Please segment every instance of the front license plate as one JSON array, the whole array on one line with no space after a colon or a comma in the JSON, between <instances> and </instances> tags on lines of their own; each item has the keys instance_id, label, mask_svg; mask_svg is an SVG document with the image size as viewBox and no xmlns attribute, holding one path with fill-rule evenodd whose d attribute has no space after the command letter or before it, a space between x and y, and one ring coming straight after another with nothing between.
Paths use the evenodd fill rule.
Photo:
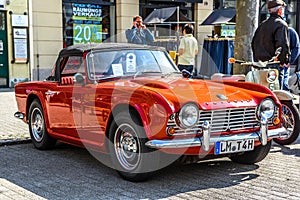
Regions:
<instances>
[{"instance_id":1,"label":"front license plate","mask_svg":"<svg viewBox=\"0 0 300 200\"><path fill-rule=\"evenodd\" d=\"M248 139L244 140L226 141L220 141L215 143L215 153L216 155L220 154L233 153L239 152L250 151L254 149L254 139Z\"/></svg>"}]
</instances>

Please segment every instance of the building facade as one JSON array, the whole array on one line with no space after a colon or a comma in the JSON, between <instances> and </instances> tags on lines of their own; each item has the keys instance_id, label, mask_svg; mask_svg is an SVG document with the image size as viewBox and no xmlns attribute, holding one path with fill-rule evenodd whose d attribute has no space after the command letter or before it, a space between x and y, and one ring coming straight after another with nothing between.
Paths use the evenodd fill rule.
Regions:
<instances>
[{"instance_id":1,"label":"building facade","mask_svg":"<svg viewBox=\"0 0 300 200\"><path fill-rule=\"evenodd\" d=\"M0 0L0 54L1 58L0 69L0 87L13 87L17 82L33 80L43 80L52 68L56 59L58 52L63 48L70 45L78 43L102 42L107 41L121 42L125 41L125 29L132 27L132 17L139 14L145 18L154 9L173 6L180 7L181 11L188 15L195 24L197 37L201 42L201 37L211 32L211 27L197 27L201 20L208 16L213 8L213 1L193 0L188 1L178 0L171 1L158 0L154 1L146 0L54 0L50 1L42 0Z\"/></svg>"},{"instance_id":2,"label":"building facade","mask_svg":"<svg viewBox=\"0 0 300 200\"><path fill-rule=\"evenodd\" d=\"M12 1L8 0L0 0L0 87L4 87L13 86L15 82L22 81L26 81L30 80L29 55L29 34L28 5L21 0L16 0ZM11 7L15 9L8 9Z\"/></svg>"},{"instance_id":3,"label":"building facade","mask_svg":"<svg viewBox=\"0 0 300 200\"><path fill-rule=\"evenodd\" d=\"M164 0L53 0L49 1L43 0L0 0L0 87L13 87L17 82L33 80L43 80L52 68L57 57L58 52L63 48L70 45L78 43L105 42L111 41L116 42L126 42L125 35L125 30L132 26L132 19L134 15L141 15L144 19L152 12L156 9L175 7L185 16L189 19L189 23L193 23L195 27L195 35L199 43L200 54L197 57L197 62L201 63L201 51L204 39L208 36L212 34L213 26L199 26L214 9L223 9L235 7L236 0L174 0L170 1ZM182 22L177 20L177 22L154 24L146 24L155 35L156 39L176 37L180 33L179 29ZM288 8L287 20L299 33L299 3L295 0L288 0L289 7ZM267 16L265 6L267 0L261 0L261 20Z\"/></svg>"}]
</instances>

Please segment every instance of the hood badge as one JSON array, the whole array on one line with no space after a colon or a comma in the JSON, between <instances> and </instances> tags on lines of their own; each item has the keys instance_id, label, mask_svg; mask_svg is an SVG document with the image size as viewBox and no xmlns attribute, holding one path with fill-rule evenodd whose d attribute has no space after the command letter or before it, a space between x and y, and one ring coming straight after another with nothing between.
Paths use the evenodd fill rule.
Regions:
<instances>
[{"instance_id":1,"label":"hood badge","mask_svg":"<svg viewBox=\"0 0 300 200\"><path fill-rule=\"evenodd\" d=\"M227 100L229 98L225 96L226 95L220 94L215 95L220 99L223 100Z\"/></svg>"}]
</instances>

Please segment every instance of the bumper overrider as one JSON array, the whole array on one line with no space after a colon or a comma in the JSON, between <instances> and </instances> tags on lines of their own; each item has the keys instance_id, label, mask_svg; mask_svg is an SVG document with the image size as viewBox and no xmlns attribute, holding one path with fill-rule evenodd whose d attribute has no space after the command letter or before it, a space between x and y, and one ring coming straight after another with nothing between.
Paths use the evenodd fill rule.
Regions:
<instances>
[{"instance_id":1,"label":"bumper overrider","mask_svg":"<svg viewBox=\"0 0 300 200\"><path fill-rule=\"evenodd\" d=\"M229 135L211 136L211 126L208 122L204 122L203 127L203 133L202 137L187 138L181 139L159 140L151 140L146 142L146 146L157 149L162 148L179 148L198 147L200 146L204 151L208 151L210 145L214 145L216 142L229 141L242 140L249 139L253 139L256 141L260 141L262 145L266 145L269 139L278 138L284 138L288 137L288 133L286 128L282 127L276 129L268 130L268 124L266 120L262 120L260 124L260 131L256 132L245 133L233 135Z\"/></svg>"},{"instance_id":2,"label":"bumper overrider","mask_svg":"<svg viewBox=\"0 0 300 200\"><path fill-rule=\"evenodd\" d=\"M25 114L21 112L17 111L19 112L15 112L14 117L18 118L19 119L20 119L26 123L27 123L26 120Z\"/></svg>"}]
</instances>

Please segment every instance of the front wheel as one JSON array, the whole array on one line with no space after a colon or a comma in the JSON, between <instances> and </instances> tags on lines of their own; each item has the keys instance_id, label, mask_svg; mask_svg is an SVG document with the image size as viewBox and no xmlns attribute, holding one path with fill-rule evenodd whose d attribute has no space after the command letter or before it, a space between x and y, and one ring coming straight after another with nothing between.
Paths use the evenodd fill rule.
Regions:
<instances>
[{"instance_id":1,"label":"front wheel","mask_svg":"<svg viewBox=\"0 0 300 200\"><path fill-rule=\"evenodd\" d=\"M122 177L127 180L136 182L145 180L154 172L158 170L158 166L159 158L158 154L145 146L145 142L147 141L144 129L139 118L135 112L124 112L117 113L110 127L109 134L109 144L108 144L110 155L112 159L113 166L119 174Z\"/></svg>"},{"instance_id":2,"label":"front wheel","mask_svg":"<svg viewBox=\"0 0 300 200\"><path fill-rule=\"evenodd\" d=\"M282 107L282 111L283 125L288 131L288 137L286 138L275 138L274 141L279 144L282 145L288 145L294 142L298 138L300 130L300 126L299 119L300 121L299 113L296 107L293 103L292 101L281 101Z\"/></svg>"},{"instance_id":3,"label":"front wheel","mask_svg":"<svg viewBox=\"0 0 300 200\"><path fill-rule=\"evenodd\" d=\"M265 145L260 145L255 147L254 150L245 152L242 154L237 154L230 157L231 160L238 163L245 164L253 164L262 161L268 154L270 150L271 146L271 141L270 141Z\"/></svg>"}]
</instances>

